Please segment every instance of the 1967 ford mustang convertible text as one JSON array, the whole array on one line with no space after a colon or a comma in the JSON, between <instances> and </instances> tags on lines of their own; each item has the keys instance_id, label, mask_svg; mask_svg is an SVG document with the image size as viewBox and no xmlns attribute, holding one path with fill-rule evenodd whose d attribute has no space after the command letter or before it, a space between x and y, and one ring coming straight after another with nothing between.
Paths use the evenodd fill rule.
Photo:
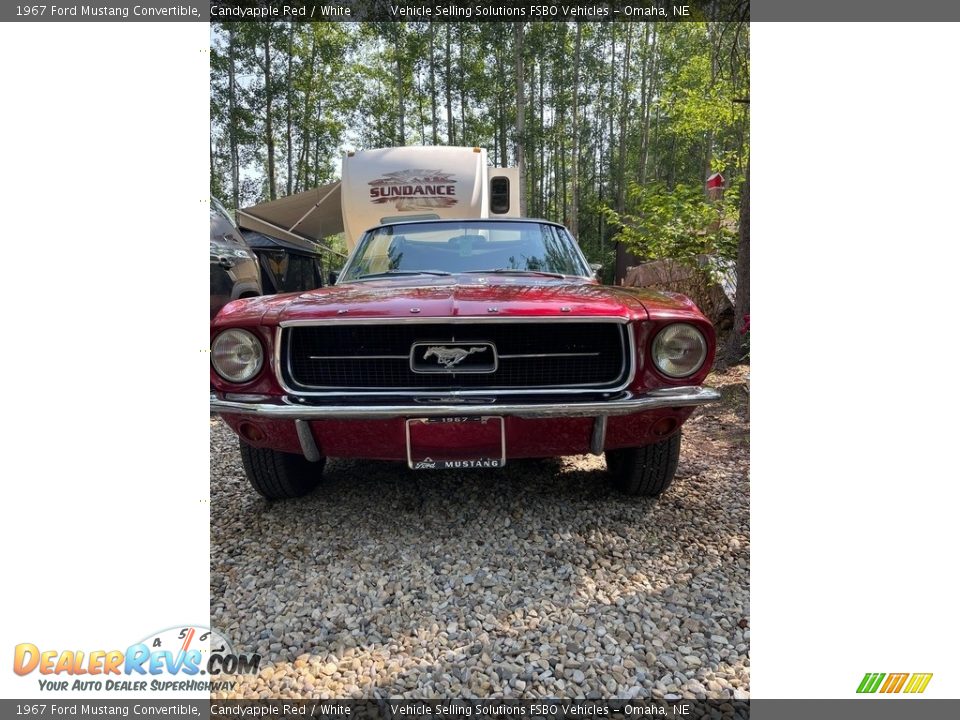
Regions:
<instances>
[{"instance_id":1,"label":"1967 ford mustang convertible text","mask_svg":"<svg viewBox=\"0 0 960 720\"><path fill-rule=\"evenodd\" d=\"M404 461L413 469L502 467L509 459L604 453L616 485L626 494L658 495L670 485L679 460L681 426L696 406L719 398L717 391L701 386L713 362L716 336L710 323L684 295L600 285L566 228L543 220L484 220L399 222L371 228L360 240L334 285L305 293L236 300L224 307L211 324L211 406L239 436L243 466L253 488L269 499L303 496L317 486L327 456Z\"/></svg>"}]
</instances>

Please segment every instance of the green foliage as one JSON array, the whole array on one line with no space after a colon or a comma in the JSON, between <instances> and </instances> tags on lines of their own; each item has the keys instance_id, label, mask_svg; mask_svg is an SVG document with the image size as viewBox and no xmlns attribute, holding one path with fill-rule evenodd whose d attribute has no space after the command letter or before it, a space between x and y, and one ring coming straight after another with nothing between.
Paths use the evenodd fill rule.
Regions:
<instances>
[{"instance_id":1,"label":"green foliage","mask_svg":"<svg viewBox=\"0 0 960 720\"><path fill-rule=\"evenodd\" d=\"M633 254L648 260L671 258L695 267L699 256L710 255L726 260L736 261L738 239L736 229L736 221L739 210L739 194L729 190L722 200L708 201L701 187L679 184L670 190L662 181L642 186L631 182L627 193L630 212L618 213L608 206L600 208L609 223L620 227L618 238Z\"/></svg>"},{"instance_id":2,"label":"green foliage","mask_svg":"<svg viewBox=\"0 0 960 720\"><path fill-rule=\"evenodd\" d=\"M644 258L676 257L687 261L704 252L733 257L736 195L750 152L747 105L733 101L749 97L748 24L736 23L583 23L579 28L571 23L279 23L215 23L211 30L211 189L226 200L235 196L241 207L268 199L268 143L274 159L273 175L278 195L304 190L337 177L341 151L401 144L451 144L486 147L493 164L513 166L523 152L526 214L577 225L578 241L591 261L603 263L605 280L611 281L618 241ZM723 202L707 203L703 195L703 180L711 171L723 172L729 188ZM522 98L523 118L519 117L518 91ZM268 81L266 59L268 46L271 59Z\"/></svg>"}]
</instances>

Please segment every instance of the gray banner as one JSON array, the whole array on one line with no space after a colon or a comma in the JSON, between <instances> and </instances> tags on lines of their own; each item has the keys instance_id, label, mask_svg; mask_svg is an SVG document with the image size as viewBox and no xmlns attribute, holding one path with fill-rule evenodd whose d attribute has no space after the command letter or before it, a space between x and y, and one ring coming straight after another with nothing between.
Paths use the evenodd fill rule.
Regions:
<instances>
[{"instance_id":1,"label":"gray banner","mask_svg":"<svg viewBox=\"0 0 960 720\"><path fill-rule=\"evenodd\" d=\"M534 718L546 720L584 720L667 717L697 720L704 718L752 718L756 720L860 720L942 719L960 717L960 701L900 697L839 700L670 701L500 700L337 700L315 701L288 700L236 701L160 700L119 700L92 697L73 700L0 700L0 717L59 717L80 718L112 716L116 717L213 718L300 718L309 717L393 720L404 718L411 720L481 718Z\"/></svg>"},{"instance_id":2,"label":"gray banner","mask_svg":"<svg viewBox=\"0 0 960 720\"><path fill-rule=\"evenodd\" d=\"M859 21L882 22L908 22L953 21L960 20L960 3L937 0L916 0L910 3L893 0L751 0L749 17L752 22L848 22Z\"/></svg>"},{"instance_id":3,"label":"gray banner","mask_svg":"<svg viewBox=\"0 0 960 720\"><path fill-rule=\"evenodd\" d=\"M893 696L834 700L750 700L750 720L903 720L907 719L928 720L960 717L960 700L946 699L926 699L914 697Z\"/></svg>"},{"instance_id":4,"label":"gray banner","mask_svg":"<svg viewBox=\"0 0 960 720\"><path fill-rule=\"evenodd\" d=\"M207 0L201 3L194 0L116 0L106 3L68 2L0 3L0 22L82 22L86 21L139 22L179 22L296 20L301 21L431 21L435 22L532 21L678 21L706 18L727 21L960 21L960 4L935 0L915 0L909 3L892 0L736 0L559 0L311 0Z\"/></svg>"},{"instance_id":5,"label":"gray banner","mask_svg":"<svg viewBox=\"0 0 960 720\"><path fill-rule=\"evenodd\" d=\"M3 4L0 8L0 21L64 22L101 21L127 22L144 21L262 22L271 21L320 22L326 21L429 22L552 22L635 21L748 20L750 0L209 0L202 2L187 0L115 0L107 5L68 1L63 3Z\"/></svg>"}]
</instances>

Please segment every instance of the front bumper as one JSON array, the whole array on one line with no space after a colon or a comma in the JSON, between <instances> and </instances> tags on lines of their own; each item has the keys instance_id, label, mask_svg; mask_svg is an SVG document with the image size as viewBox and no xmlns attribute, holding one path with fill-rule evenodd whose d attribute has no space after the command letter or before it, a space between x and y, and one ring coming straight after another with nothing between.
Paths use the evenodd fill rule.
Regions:
<instances>
[{"instance_id":1,"label":"front bumper","mask_svg":"<svg viewBox=\"0 0 960 720\"><path fill-rule=\"evenodd\" d=\"M565 398L503 399L452 395L427 398L412 398L403 404L381 404L376 401L327 404L292 396L274 397L259 395L211 394L211 411L222 414L227 423L250 444L302 455L315 462L323 456L362 457L390 460L402 459L410 443L404 436L409 418L503 416L503 438L511 457L548 457L589 452L600 455L607 448L635 446L658 441L684 421L695 406L719 400L720 393L712 388L690 386L652 390L644 393L623 393L574 402ZM656 431L655 423L665 420L669 426L666 431Z\"/></svg>"},{"instance_id":2,"label":"front bumper","mask_svg":"<svg viewBox=\"0 0 960 720\"><path fill-rule=\"evenodd\" d=\"M660 409L697 406L717 401L721 394L713 388L695 386L663 388L640 393L623 392L605 399L582 401L520 401L451 396L426 399L400 404L317 404L301 398L286 396L275 398L259 395L211 393L210 408L211 412L289 420L317 420L340 419L367 420L412 417L442 417L479 415L527 418L600 417L626 415Z\"/></svg>"}]
</instances>

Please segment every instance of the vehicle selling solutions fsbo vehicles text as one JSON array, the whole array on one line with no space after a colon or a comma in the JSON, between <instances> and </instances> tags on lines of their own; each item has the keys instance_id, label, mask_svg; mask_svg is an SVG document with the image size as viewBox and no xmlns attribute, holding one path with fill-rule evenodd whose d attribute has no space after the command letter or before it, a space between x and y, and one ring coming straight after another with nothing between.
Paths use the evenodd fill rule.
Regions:
<instances>
[{"instance_id":1,"label":"vehicle selling solutions fsbo vehicles text","mask_svg":"<svg viewBox=\"0 0 960 720\"><path fill-rule=\"evenodd\" d=\"M646 17L690 17L690 9L688 5L671 6L669 13L666 7L641 5L635 6L628 4L613 10L606 6L586 7L547 4L524 6L478 5L472 6L444 5L429 6L425 5L408 6L390 5L390 12L393 17L401 19L444 19L454 17L461 19L486 18L492 17L522 19L569 19L600 20L611 17L611 14L633 18Z\"/></svg>"},{"instance_id":2,"label":"vehicle selling solutions fsbo vehicles text","mask_svg":"<svg viewBox=\"0 0 960 720\"><path fill-rule=\"evenodd\" d=\"M442 19L454 17L464 19L471 19L475 17L495 17L523 19L570 18L592 19L597 20L610 17L609 7L589 7L545 5L532 5L528 7L485 5L478 5L472 6L444 5L429 6L425 5L408 6L400 5L390 5L390 12L393 17L404 19L424 18L431 19Z\"/></svg>"}]
</instances>

